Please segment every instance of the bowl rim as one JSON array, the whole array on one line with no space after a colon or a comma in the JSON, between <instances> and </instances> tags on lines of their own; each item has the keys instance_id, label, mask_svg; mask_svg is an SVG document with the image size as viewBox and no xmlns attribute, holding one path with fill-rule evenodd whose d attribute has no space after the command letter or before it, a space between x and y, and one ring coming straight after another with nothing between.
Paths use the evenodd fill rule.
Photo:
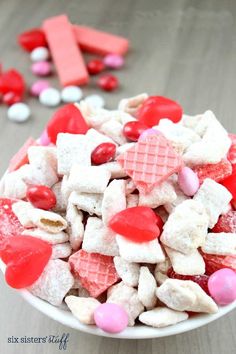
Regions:
<instances>
[{"instance_id":1,"label":"bowl rim","mask_svg":"<svg viewBox=\"0 0 236 354\"><path fill-rule=\"evenodd\" d=\"M225 315L236 308L236 301L226 306L220 306L219 311L215 314L201 314L197 315L177 324L163 328L155 328L144 325L137 325L133 327L128 327L122 332L115 334L110 334L105 332L93 325L84 325L77 320L70 311L64 308L55 306L33 295L26 288L21 290L16 290L19 295L28 303L33 307L50 318L70 328L89 334L106 337L120 339L147 339L158 338L175 335L190 331L208 324ZM0 268L3 274L5 273L5 265L0 259Z\"/></svg>"}]
</instances>

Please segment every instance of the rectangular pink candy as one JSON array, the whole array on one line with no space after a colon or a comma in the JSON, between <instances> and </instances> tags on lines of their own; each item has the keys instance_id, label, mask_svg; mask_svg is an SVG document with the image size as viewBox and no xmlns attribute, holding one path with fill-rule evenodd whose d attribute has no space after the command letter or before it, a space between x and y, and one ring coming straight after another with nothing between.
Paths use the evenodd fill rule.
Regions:
<instances>
[{"instance_id":1,"label":"rectangular pink candy","mask_svg":"<svg viewBox=\"0 0 236 354\"><path fill-rule=\"evenodd\" d=\"M48 19L43 22L43 29L45 33L51 53L53 60L57 70L60 82L62 86L75 85L80 85L85 84L89 81L89 76L82 56L73 31L66 15L62 15L54 17Z\"/></svg>"},{"instance_id":2,"label":"rectangular pink candy","mask_svg":"<svg viewBox=\"0 0 236 354\"><path fill-rule=\"evenodd\" d=\"M101 55L105 55L113 53L114 54L124 55L128 51L129 45L129 41L125 38L115 35L100 31L89 27L83 26L73 25L73 27L76 39L81 49L88 52L95 54Z\"/></svg>"}]
</instances>

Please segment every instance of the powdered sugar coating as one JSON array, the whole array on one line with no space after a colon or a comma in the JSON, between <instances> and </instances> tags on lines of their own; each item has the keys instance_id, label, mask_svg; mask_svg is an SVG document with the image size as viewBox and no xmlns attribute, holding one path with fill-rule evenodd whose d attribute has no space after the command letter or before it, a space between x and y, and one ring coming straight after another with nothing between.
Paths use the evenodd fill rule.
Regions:
<instances>
[{"instance_id":1,"label":"powdered sugar coating","mask_svg":"<svg viewBox=\"0 0 236 354\"><path fill-rule=\"evenodd\" d=\"M39 297L44 300L48 301L50 303L55 306L60 306L62 303L64 297L68 291L73 287L74 279L70 271L70 267L68 263L58 259L56 260L50 260L40 277L33 285L27 289L34 295Z\"/></svg>"}]
</instances>

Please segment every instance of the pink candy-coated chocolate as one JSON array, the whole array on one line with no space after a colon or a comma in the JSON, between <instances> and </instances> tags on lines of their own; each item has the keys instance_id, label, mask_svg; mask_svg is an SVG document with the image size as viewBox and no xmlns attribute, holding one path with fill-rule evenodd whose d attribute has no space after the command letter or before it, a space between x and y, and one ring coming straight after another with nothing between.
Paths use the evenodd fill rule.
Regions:
<instances>
[{"instance_id":1,"label":"pink candy-coated chocolate","mask_svg":"<svg viewBox=\"0 0 236 354\"><path fill-rule=\"evenodd\" d=\"M121 56L117 54L109 54L104 57L104 64L108 67L113 69L117 69L121 68L124 64L124 58Z\"/></svg>"},{"instance_id":2,"label":"pink candy-coated chocolate","mask_svg":"<svg viewBox=\"0 0 236 354\"><path fill-rule=\"evenodd\" d=\"M140 141L141 140L145 140L147 136L152 135L157 135L161 133L158 131L158 130L150 128L150 129L145 130L143 133L142 132L138 140Z\"/></svg>"},{"instance_id":3,"label":"pink candy-coated chocolate","mask_svg":"<svg viewBox=\"0 0 236 354\"><path fill-rule=\"evenodd\" d=\"M188 196L192 196L196 193L199 188L199 180L197 175L191 168L187 167L183 167L178 174L178 183L180 187L184 194Z\"/></svg>"},{"instance_id":4,"label":"pink candy-coated chocolate","mask_svg":"<svg viewBox=\"0 0 236 354\"><path fill-rule=\"evenodd\" d=\"M46 76L50 75L52 71L52 67L51 63L50 63L46 61L41 61L34 63L31 67L32 73L38 76Z\"/></svg>"},{"instance_id":5,"label":"pink candy-coated chocolate","mask_svg":"<svg viewBox=\"0 0 236 354\"><path fill-rule=\"evenodd\" d=\"M94 313L94 318L96 325L104 331L110 333L118 333L122 331L127 327L128 323L128 316L124 308L119 305L112 303L103 303L97 307Z\"/></svg>"},{"instance_id":6,"label":"pink candy-coated chocolate","mask_svg":"<svg viewBox=\"0 0 236 354\"><path fill-rule=\"evenodd\" d=\"M32 95L37 97L38 96L39 96L42 91L50 87L50 83L48 81L44 80L40 80L36 81L31 87L31 90L30 91Z\"/></svg>"},{"instance_id":7,"label":"pink candy-coated chocolate","mask_svg":"<svg viewBox=\"0 0 236 354\"><path fill-rule=\"evenodd\" d=\"M40 145L45 146L51 145L49 144L51 143L47 133L47 130L44 130L41 135L39 139L39 141Z\"/></svg>"},{"instance_id":8,"label":"pink candy-coated chocolate","mask_svg":"<svg viewBox=\"0 0 236 354\"><path fill-rule=\"evenodd\" d=\"M211 275L208 281L208 287L210 294L217 304L222 305L227 305L231 303L236 300L236 273L232 270L228 268L224 268L217 271Z\"/></svg>"}]
</instances>

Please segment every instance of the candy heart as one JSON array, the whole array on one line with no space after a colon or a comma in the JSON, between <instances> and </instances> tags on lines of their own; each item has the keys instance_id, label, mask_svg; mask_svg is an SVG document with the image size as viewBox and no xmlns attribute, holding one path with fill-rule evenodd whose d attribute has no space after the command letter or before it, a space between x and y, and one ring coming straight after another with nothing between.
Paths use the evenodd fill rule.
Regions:
<instances>
[{"instance_id":1,"label":"candy heart","mask_svg":"<svg viewBox=\"0 0 236 354\"><path fill-rule=\"evenodd\" d=\"M73 104L67 104L56 111L48 123L47 128L47 132L51 142L55 144L56 142L58 133L82 134L84 134L87 132L88 128L87 124L84 119L78 108Z\"/></svg>"},{"instance_id":2,"label":"candy heart","mask_svg":"<svg viewBox=\"0 0 236 354\"><path fill-rule=\"evenodd\" d=\"M15 200L17 199L0 198L0 242L17 234L21 234L22 233L24 229L17 218L12 210L12 205L19 200Z\"/></svg>"},{"instance_id":3,"label":"candy heart","mask_svg":"<svg viewBox=\"0 0 236 354\"><path fill-rule=\"evenodd\" d=\"M46 242L31 236L12 236L11 238L7 239L1 244L0 249L0 256L2 260L7 266L5 273L5 278L7 283L12 287L18 289L27 287L31 285L39 278L48 262L50 258L52 253L52 249L51 245Z\"/></svg>"},{"instance_id":4,"label":"candy heart","mask_svg":"<svg viewBox=\"0 0 236 354\"><path fill-rule=\"evenodd\" d=\"M41 29L37 28L34 28L19 35L18 40L18 42L23 49L29 52L30 52L36 48L39 47L46 47L47 45L47 43L46 38L44 33Z\"/></svg>"},{"instance_id":5,"label":"candy heart","mask_svg":"<svg viewBox=\"0 0 236 354\"><path fill-rule=\"evenodd\" d=\"M23 77L18 71L14 69L11 69L6 72L3 73L0 77L0 93L5 94L9 92L15 93L17 95L21 97L23 96L25 89L25 82Z\"/></svg>"},{"instance_id":6,"label":"candy heart","mask_svg":"<svg viewBox=\"0 0 236 354\"><path fill-rule=\"evenodd\" d=\"M224 187L228 189L228 191L232 194L233 200L234 202L236 199L236 171L233 171L233 172L230 176L226 178L222 181L221 182L221 183Z\"/></svg>"},{"instance_id":7,"label":"candy heart","mask_svg":"<svg viewBox=\"0 0 236 354\"><path fill-rule=\"evenodd\" d=\"M110 228L115 232L135 242L145 242L153 240L159 236L160 231L157 225L157 220L156 215L152 209L147 207L140 206L128 208L114 215L111 219L109 223Z\"/></svg>"},{"instance_id":8,"label":"candy heart","mask_svg":"<svg viewBox=\"0 0 236 354\"><path fill-rule=\"evenodd\" d=\"M137 118L138 116L139 121L145 124L150 127L157 125L162 118L167 118L171 120L176 123L181 119L182 115L182 107L176 102L168 98L161 96L150 96L144 101L142 105L139 109L137 113Z\"/></svg>"}]
</instances>

